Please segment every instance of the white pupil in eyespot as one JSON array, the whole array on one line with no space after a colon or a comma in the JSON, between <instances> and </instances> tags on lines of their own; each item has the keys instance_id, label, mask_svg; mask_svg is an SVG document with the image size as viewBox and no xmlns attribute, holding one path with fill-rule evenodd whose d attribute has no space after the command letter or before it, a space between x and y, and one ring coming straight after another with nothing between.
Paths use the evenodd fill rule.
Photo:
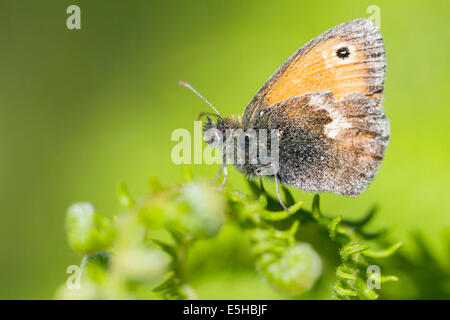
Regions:
<instances>
[{"instance_id":1,"label":"white pupil in eyespot","mask_svg":"<svg viewBox=\"0 0 450 320\"><path fill-rule=\"evenodd\" d=\"M347 58L350 54L350 52L348 48L346 47L341 47L343 48L339 48L336 52L336 55L340 58L342 59Z\"/></svg>"}]
</instances>

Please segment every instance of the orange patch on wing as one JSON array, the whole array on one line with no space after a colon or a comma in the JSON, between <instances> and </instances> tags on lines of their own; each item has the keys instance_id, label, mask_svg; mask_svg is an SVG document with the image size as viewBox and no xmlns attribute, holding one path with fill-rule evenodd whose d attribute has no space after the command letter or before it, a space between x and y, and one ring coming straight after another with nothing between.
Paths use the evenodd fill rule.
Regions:
<instances>
[{"instance_id":1,"label":"orange patch on wing","mask_svg":"<svg viewBox=\"0 0 450 320\"><path fill-rule=\"evenodd\" d=\"M330 90L337 99L357 91L365 94L368 88L368 67L366 63L367 59L364 53L360 49L357 44L350 41L344 41L338 38L334 38L327 41L315 45L306 52L296 57L274 81L271 85L268 93L265 98L267 105L279 102L283 100L304 94L324 90ZM350 56L344 59L337 57L336 52L341 47L346 47L350 49Z\"/></svg>"},{"instance_id":2,"label":"orange patch on wing","mask_svg":"<svg viewBox=\"0 0 450 320\"><path fill-rule=\"evenodd\" d=\"M359 137L360 140L371 139L372 139L376 136L374 134L370 133L361 133Z\"/></svg>"}]
</instances>

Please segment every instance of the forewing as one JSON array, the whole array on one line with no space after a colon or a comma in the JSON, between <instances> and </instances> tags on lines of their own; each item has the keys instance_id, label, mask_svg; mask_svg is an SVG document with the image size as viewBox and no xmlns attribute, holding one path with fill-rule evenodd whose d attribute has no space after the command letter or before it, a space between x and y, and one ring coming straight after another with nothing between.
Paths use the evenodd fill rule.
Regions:
<instances>
[{"instance_id":1,"label":"forewing","mask_svg":"<svg viewBox=\"0 0 450 320\"><path fill-rule=\"evenodd\" d=\"M339 25L327 31L309 42L292 55L268 80L248 105L243 115L243 126L250 129L259 116L260 112L270 105L298 96L323 90L329 90L337 101L357 91L368 98L373 97L380 101L384 83L384 77L386 65L383 39L377 25L366 19L357 19ZM347 56L341 54L347 52Z\"/></svg>"}]
</instances>

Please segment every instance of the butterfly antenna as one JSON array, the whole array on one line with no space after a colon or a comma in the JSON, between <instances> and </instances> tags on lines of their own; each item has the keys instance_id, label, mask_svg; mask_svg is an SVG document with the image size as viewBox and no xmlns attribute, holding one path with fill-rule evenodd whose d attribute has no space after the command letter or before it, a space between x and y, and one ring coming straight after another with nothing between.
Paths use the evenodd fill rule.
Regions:
<instances>
[{"instance_id":1,"label":"butterfly antenna","mask_svg":"<svg viewBox=\"0 0 450 320\"><path fill-rule=\"evenodd\" d=\"M178 84L186 87L196 94L198 96L210 106L217 114L222 121L224 121L224 120L221 115L215 107L208 101L198 92L189 84L185 82L180 80L179 82L178 80Z\"/></svg>"}]
</instances>

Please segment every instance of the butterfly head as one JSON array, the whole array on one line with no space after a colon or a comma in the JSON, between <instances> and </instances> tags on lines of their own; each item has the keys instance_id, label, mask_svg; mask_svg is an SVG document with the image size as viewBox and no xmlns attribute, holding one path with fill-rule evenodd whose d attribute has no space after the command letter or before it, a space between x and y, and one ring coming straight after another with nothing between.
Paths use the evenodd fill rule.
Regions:
<instances>
[{"instance_id":1,"label":"butterfly head","mask_svg":"<svg viewBox=\"0 0 450 320\"><path fill-rule=\"evenodd\" d=\"M207 120L203 127L204 139L207 143L212 145L216 147L223 145L224 140L227 136L227 130L232 129L241 128L241 117L229 117L223 118L216 108L199 93L190 85L183 81L178 81L179 84L188 88L208 104L216 113L207 112L203 112L199 114L197 118L200 118L206 115L207 116ZM217 120L215 123L210 116L214 116Z\"/></svg>"},{"instance_id":2,"label":"butterfly head","mask_svg":"<svg viewBox=\"0 0 450 320\"><path fill-rule=\"evenodd\" d=\"M226 131L230 128L224 119L217 117L217 121L215 122L208 116L203 128L204 141L209 144L213 146L219 146L223 144L224 138L226 135Z\"/></svg>"},{"instance_id":3,"label":"butterfly head","mask_svg":"<svg viewBox=\"0 0 450 320\"><path fill-rule=\"evenodd\" d=\"M210 116L208 116L205 123L203 127L203 131L204 141L213 146L216 147L222 146L226 138L230 137L231 133L234 135L234 130L242 127L241 122L241 117L233 116L223 118L216 116L217 120L216 121L212 120ZM213 113L209 115L214 115Z\"/></svg>"}]
</instances>

